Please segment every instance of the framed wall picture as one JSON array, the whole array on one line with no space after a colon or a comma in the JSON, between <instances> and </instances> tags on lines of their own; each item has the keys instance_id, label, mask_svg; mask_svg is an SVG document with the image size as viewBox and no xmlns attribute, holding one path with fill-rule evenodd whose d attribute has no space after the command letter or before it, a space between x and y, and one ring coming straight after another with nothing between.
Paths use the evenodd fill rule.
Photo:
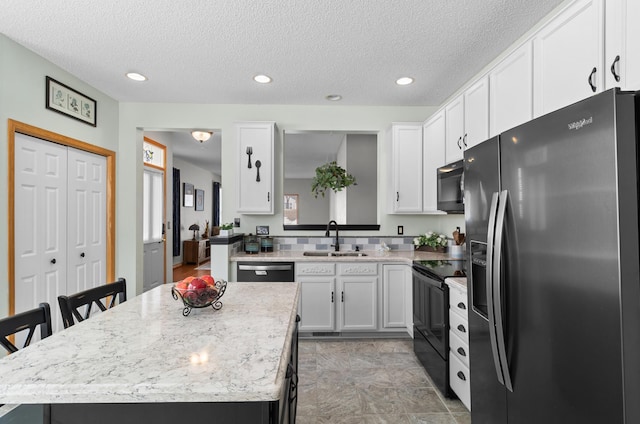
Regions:
<instances>
[{"instance_id":1,"label":"framed wall picture","mask_svg":"<svg viewBox=\"0 0 640 424\"><path fill-rule=\"evenodd\" d=\"M194 205L194 187L193 185L188 183L184 183L183 188L183 206L186 207L193 207Z\"/></svg>"},{"instance_id":2,"label":"framed wall picture","mask_svg":"<svg viewBox=\"0 0 640 424\"><path fill-rule=\"evenodd\" d=\"M63 114L92 126L97 127L97 102L93 99L88 97L64 84L59 82L48 76L46 78L46 108L55 112Z\"/></svg>"},{"instance_id":3,"label":"framed wall picture","mask_svg":"<svg viewBox=\"0 0 640 424\"><path fill-rule=\"evenodd\" d=\"M203 211L204 209L204 190L196 189L195 192L195 199L196 197L195 204L195 210L198 211Z\"/></svg>"}]
</instances>

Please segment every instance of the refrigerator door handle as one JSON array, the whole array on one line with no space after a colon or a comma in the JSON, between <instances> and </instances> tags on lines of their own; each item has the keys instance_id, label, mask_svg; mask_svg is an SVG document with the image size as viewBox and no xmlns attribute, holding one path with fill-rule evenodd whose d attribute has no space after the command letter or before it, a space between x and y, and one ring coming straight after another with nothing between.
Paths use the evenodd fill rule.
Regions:
<instances>
[{"instance_id":1,"label":"refrigerator door handle","mask_svg":"<svg viewBox=\"0 0 640 424\"><path fill-rule=\"evenodd\" d=\"M504 382L497 344L497 339L495 325L495 316L493 298L494 300L493 277L493 256L496 216L498 207L499 193L495 192L492 197L489 213L487 237L486 272L486 288L490 341L493 359L498 381L504 386Z\"/></svg>"},{"instance_id":2,"label":"refrigerator door handle","mask_svg":"<svg viewBox=\"0 0 640 424\"><path fill-rule=\"evenodd\" d=\"M492 282L494 299L493 299L495 315L495 331L497 338L497 344L502 372L504 379L504 385L509 391L513 391L506 351L506 346L504 334L503 317L501 275L502 249L508 193L508 190L503 190L500 195L496 220L496 229L494 249L495 255L493 262Z\"/></svg>"}]
</instances>

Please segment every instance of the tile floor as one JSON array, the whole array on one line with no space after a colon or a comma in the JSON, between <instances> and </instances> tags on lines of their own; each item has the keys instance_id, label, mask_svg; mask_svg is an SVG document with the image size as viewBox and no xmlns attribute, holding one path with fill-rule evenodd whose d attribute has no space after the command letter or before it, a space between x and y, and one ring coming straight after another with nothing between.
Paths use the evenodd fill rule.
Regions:
<instances>
[{"instance_id":1,"label":"tile floor","mask_svg":"<svg viewBox=\"0 0 640 424\"><path fill-rule=\"evenodd\" d=\"M433 385L412 351L412 340L321 340L299 339L299 384L297 416L296 424L384 424L471 424L470 414L459 400L445 399Z\"/></svg>"}]
</instances>

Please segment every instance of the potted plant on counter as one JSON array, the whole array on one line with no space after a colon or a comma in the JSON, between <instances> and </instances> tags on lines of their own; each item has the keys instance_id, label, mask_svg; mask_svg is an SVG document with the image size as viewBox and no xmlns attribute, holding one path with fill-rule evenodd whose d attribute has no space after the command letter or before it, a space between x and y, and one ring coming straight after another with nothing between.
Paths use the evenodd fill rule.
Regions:
<instances>
[{"instance_id":1,"label":"potted plant on counter","mask_svg":"<svg viewBox=\"0 0 640 424\"><path fill-rule=\"evenodd\" d=\"M440 252L444 253L447 249L448 242L447 238L444 234L440 234L430 231L419 236L414 238L413 243L414 241L415 250L421 251Z\"/></svg>"},{"instance_id":2,"label":"potted plant on counter","mask_svg":"<svg viewBox=\"0 0 640 424\"><path fill-rule=\"evenodd\" d=\"M221 237L229 237L234 234L233 233L233 224L231 223L225 223L220 226L220 230L219 235Z\"/></svg>"}]
</instances>

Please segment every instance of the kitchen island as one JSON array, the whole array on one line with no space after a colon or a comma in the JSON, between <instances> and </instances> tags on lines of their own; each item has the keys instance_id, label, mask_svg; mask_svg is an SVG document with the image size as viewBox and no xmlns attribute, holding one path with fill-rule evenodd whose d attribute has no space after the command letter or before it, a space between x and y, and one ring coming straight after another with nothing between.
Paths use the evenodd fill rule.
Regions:
<instances>
[{"instance_id":1,"label":"kitchen island","mask_svg":"<svg viewBox=\"0 0 640 424\"><path fill-rule=\"evenodd\" d=\"M183 303L172 298L169 284L158 287L0 360L0 403L43 404L45 413L44 422L74 423L79 422L105 423L176 422L187 419L191 423L204 422L275 423L288 405L290 381L297 365L297 311L299 288L297 283L230 283L222 299L223 307L217 311L210 308L194 309L188 317L182 316Z\"/></svg>"}]
</instances>

